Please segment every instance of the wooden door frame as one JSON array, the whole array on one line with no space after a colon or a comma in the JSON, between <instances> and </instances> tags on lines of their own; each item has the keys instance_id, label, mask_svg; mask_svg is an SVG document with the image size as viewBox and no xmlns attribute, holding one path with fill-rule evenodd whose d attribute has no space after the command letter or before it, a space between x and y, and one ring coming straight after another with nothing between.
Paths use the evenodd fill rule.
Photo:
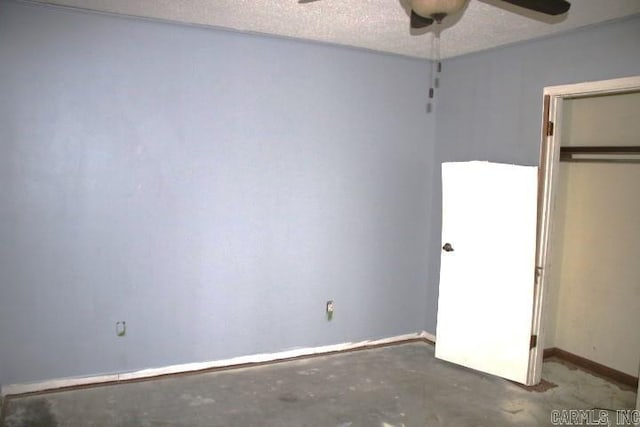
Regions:
<instances>
[{"instance_id":1,"label":"wooden door frame","mask_svg":"<svg viewBox=\"0 0 640 427\"><path fill-rule=\"evenodd\" d=\"M537 336L537 344L530 353L529 373L526 385L534 385L539 383L541 379L545 336L545 313L549 304L546 289L550 284L550 266L552 250L550 240L553 230L553 218L558 177L561 140L562 110L563 101L567 99L598 95L617 94L640 91L640 76L622 78L566 85L546 87L543 93L543 110L541 143L540 147L538 199L538 221L535 276L536 284L534 294L534 308L532 328L532 335ZM550 126L555 129L550 132Z\"/></svg>"}]
</instances>

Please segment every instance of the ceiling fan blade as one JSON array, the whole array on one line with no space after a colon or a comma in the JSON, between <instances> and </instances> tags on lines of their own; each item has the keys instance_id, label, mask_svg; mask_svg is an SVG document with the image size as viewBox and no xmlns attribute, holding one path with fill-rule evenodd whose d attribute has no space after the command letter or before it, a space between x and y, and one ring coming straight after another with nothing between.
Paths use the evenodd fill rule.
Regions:
<instances>
[{"instance_id":1,"label":"ceiling fan blade","mask_svg":"<svg viewBox=\"0 0 640 427\"><path fill-rule=\"evenodd\" d=\"M417 14L412 10L411 13L411 20L410 18L411 28L417 29L424 28L425 28L432 24L434 22L432 18L423 17Z\"/></svg>"},{"instance_id":2,"label":"ceiling fan blade","mask_svg":"<svg viewBox=\"0 0 640 427\"><path fill-rule=\"evenodd\" d=\"M513 4L528 9L550 15L559 15L568 11L571 5L568 1L562 0L501 0L507 3Z\"/></svg>"},{"instance_id":3,"label":"ceiling fan blade","mask_svg":"<svg viewBox=\"0 0 640 427\"><path fill-rule=\"evenodd\" d=\"M302 4L311 3L319 0L298 0L298 4Z\"/></svg>"}]
</instances>

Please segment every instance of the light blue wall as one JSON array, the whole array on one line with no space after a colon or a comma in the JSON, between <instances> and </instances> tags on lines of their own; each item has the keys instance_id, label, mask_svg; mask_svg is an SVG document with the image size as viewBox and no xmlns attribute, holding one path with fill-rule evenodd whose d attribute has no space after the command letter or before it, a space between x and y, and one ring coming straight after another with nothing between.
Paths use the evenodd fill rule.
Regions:
<instances>
[{"instance_id":1,"label":"light blue wall","mask_svg":"<svg viewBox=\"0 0 640 427\"><path fill-rule=\"evenodd\" d=\"M0 2L0 383L7 384L71 376L115 372L410 333L421 330L427 319L427 293L434 139L433 118L425 113L427 62L351 49L73 11L4 0ZM334 298L337 312L332 323L325 320L324 303ZM127 337L116 338L115 321L127 321Z\"/></svg>"},{"instance_id":2,"label":"light blue wall","mask_svg":"<svg viewBox=\"0 0 640 427\"><path fill-rule=\"evenodd\" d=\"M541 125L543 88L549 86L640 75L640 17L583 29L557 36L454 58L445 62L436 115L437 162L446 161L484 160L529 165L538 165ZM435 331L440 256L431 257L429 288L427 300L428 308L427 331ZM432 211L431 221L434 241L438 240L441 230L441 185L439 164L434 169Z\"/></svg>"}]
</instances>

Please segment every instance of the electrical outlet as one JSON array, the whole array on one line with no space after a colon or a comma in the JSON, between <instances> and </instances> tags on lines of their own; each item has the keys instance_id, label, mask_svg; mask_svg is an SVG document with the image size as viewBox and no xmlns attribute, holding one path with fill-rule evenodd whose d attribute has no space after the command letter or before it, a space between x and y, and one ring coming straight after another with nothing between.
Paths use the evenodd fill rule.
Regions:
<instances>
[{"instance_id":1,"label":"electrical outlet","mask_svg":"<svg viewBox=\"0 0 640 427\"><path fill-rule=\"evenodd\" d=\"M333 300L328 300L326 303L326 311L327 319L328 321L332 320L333 315L334 311L334 304Z\"/></svg>"},{"instance_id":2,"label":"electrical outlet","mask_svg":"<svg viewBox=\"0 0 640 427\"><path fill-rule=\"evenodd\" d=\"M118 337L122 337L126 335L126 322L124 321L120 321L116 322L116 334Z\"/></svg>"}]
</instances>

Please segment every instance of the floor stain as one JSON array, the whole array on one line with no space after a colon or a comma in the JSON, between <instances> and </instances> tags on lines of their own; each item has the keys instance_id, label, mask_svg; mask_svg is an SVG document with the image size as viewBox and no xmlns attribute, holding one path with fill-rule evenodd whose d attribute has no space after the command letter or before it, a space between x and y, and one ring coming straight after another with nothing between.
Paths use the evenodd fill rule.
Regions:
<instances>
[{"instance_id":1,"label":"floor stain","mask_svg":"<svg viewBox=\"0 0 640 427\"><path fill-rule=\"evenodd\" d=\"M51 410L50 403L45 399L33 399L23 404L16 412L8 414L5 420L5 427L57 427L58 425L57 421Z\"/></svg>"},{"instance_id":2,"label":"floor stain","mask_svg":"<svg viewBox=\"0 0 640 427\"><path fill-rule=\"evenodd\" d=\"M278 399L284 402L291 403L297 402L299 399L297 396L291 393L286 393L282 395L280 395Z\"/></svg>"}]
</instances>

